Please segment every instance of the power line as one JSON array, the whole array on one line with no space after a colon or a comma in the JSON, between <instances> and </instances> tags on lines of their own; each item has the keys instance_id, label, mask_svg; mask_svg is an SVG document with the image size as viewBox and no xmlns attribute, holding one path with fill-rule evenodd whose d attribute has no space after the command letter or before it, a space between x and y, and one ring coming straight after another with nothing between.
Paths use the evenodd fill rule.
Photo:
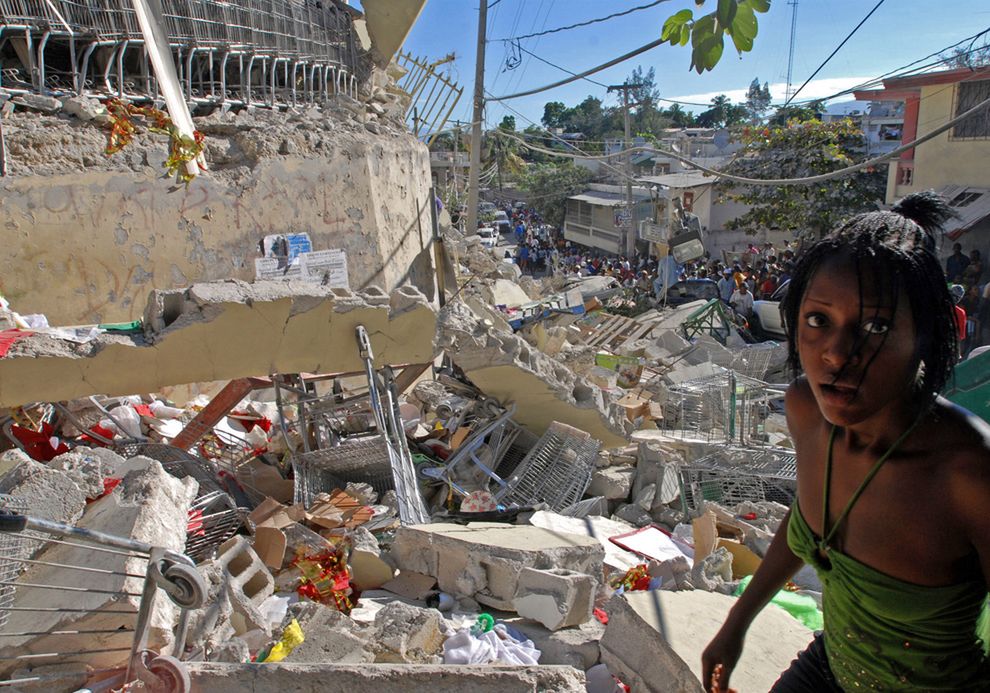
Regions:
<instances>
[{"instance_id":1,"label":"power line","mask_svg":"<svg viewBox=\"0 0 990 693\"><path fill-rule=\"evenodd\" d=\"M525 53L550 66L591 83L603 88L607 88L607 85L601 82L585 77L580 76L568 69L552 62L524 48L520 45L516 45L517 49Z\"/></svg>"},{"instance_id":2,"label":"power line","mask_svg":"<svg viewBox=\"0 0 990 693\"><path fill-rule=\"evenodd\" d=\"M929 68L944 64L944 60L940 60L917 67L913 70L908 70L925 61L931 59L968 41L973 41L986 34L990 33L990 27L930 54L867 81L825 97L799 102L794 105L806 105L818 101L826 101L850 94L854 92L874 87L888 77L902 77L922 72ZM967 55L980 49L974 49L963 53Z\"/></svg>"},{"instance_id":3,"label":"power line","mask_svg":"<svg viewBox=\"0 0 990 693\"><path fill-rule=\"evenodd\" d=\"M494 40L511 41L547 35L591 25L636 12L642 10L651 8L670 0L656 0L647 4L635 7L603 17L549 30L529 34L520 36L514 36Z\"/></svg>"},{"instance_id":4,"label":"power line","mask_svg":"<svg viewBox=\"0 0 990 693\"><path fill-rule=\"evenodd\" d=\"M676 159L698 170L728 181L747 185L770 186L795 185L807 185L838 178L868 168L874 167L930 140L946 131L961 121L975 114L990 104L990 97L928 133L887 153L848 167L820 175L789 179L756 179L743 177L709 168L675 152L663 150L652 147L635 147L618 153L599 156L579 156L533 146L520 138L508 133L502 134L518 141L531 150L558 157L577 159L601 160L636 152L653 152Z\"/></svg>"},{"instance_id":5,"label":"power line","mask_svg":"<svg viewBox=\"0 0 990 693\"><path fill-rule=\"evenodd\" d=\"M607 88L608 85L578 74L562 66L552 62L517 44L516 48L525 53L550 66L600 87ZM705 103L689 102L658 97L656 100L675 104L693 106L701 106L710 107L711 103Z\"/></svg>"},{"instance_id":6,"label":"power line","mask_svg":"<svg viewBox=\"0 0 990 693\"><path fill-rule=\"evenodd\" d=\"M786 101L784 105L787 106L803 89L826 65L858 30L875 12L886 0L879 0L875 6L870 11L828 56L811 75Z\"/></svg>"}]
</instances>

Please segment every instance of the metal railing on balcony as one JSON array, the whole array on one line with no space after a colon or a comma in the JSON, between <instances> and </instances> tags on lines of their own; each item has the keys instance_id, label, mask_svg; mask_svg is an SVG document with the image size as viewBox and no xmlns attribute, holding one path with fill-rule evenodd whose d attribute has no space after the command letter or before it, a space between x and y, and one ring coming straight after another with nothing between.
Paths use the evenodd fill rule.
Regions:
<instances>
[{"instance_id":1,"label":"metal railing on balcony","mask_svg":"<svg viewBox=\"0 0 990 693\"><path fill-rule=\"evenodd\" d=\"M407 53L400 52L397 56L397 62L406 72L397 85L411 97L406 112L407 123L413 134L427 142L429 147L443 128L461 97L463 88L439 73L435 68L453 58L449 57L433 63L427 63L425 59L414 57Z\"/></svg>"},{"instance_id":2,"label":"metal railing on balcony","mask_svg":"<svg viewBox=\"0 0 990 693\"><path fill-rule=\"evenodd\" d=\"M164 24L186 98L191 102L274 107L316 102L339 93L355 96L359 81L366 77L366 63L359 51L350 10L334 0L162 0ZM159 91L144 48L144 40L130 0L0 0L0 58L5 66L0 77L0 87L8 92L52 94L77 93L100 97L117 96L137 101L156 100Z\"/></svg>"}]
</instances>

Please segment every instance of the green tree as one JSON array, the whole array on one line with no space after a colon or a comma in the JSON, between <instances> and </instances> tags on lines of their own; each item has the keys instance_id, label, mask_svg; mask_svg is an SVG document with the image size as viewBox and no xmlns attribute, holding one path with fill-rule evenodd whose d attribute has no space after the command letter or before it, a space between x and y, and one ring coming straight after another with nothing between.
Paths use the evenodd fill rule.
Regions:
<instances>
[{"instance_id":1,"label":"green tree","mask_svg":"<svg viewBox=\"0 0 990 693\"><path fill-rule=\"evenodd\" d=\"M971 44L968 48L958 47L949 52L938 55L949 69L969 68L975 68L990 65L990 39L984 38L982 45L975 47Z\"/></svg>"},{"instance_id":2,"label":"green tree","mask_svg":"<svg viewBox=\"0 0 990 693\"><path fill-rule=\"evenodd\" d=\"M695 123L695 119L692 113L685 111L680 105L675 103L663 112L670 122L673 127L692 127Z\"/></svg>"},{"instance_id":3,"label":"green tree","mask_svg":"<svg viewBox=\"0 0 990 693\"><path fill-rule=\"evenodd\" d=\"M733 200L751 206L747 212L728 223L728 227L754 232L760 229L777 228L819 237L844 219L854 214L874 209L885 198L886 166L879 169L867 169L815 184L774 186L748 185L725 182L718 184L719 192ZM730 164L726 172L749 178L801 178L832 172L857 163L865 157L866 143L862 133L849 119L825 124L816 120L795 122L783 127L746 128L743 132L744 153Z\"/></svg>"},{"instance_id":4,"label":"green tree","mask_svg":"<svg viewBox=\"0 0 990 693\"><path fill-rule=\"evenodd\" d=\"M792 122L803 122L815 120L820 120L821 116L824 111L824 104L820 99L806 104L783 106L779 107L772 116L768 119L768 125L778 127L782 127Z\"/></svg>"},{"instance_id":5,"label":"green tree","mask_svg":"<svg viewBox=\"0 0 990 693\"><path fill-rule=\"evenodd\" d=\"M497 166L497 180L500 191L506 182L518 178L526 171L526 163L520 154L521 144L515 139L504 134L509 130L501 125L497 129L487 133L485 141L486 147L482 154L483 167L487 167L493 164Z\"/></svg>"},{"instance_id":6,"label":"green tree","mask_svg":"<svg viewBox=\"0 0 990 693\"><path fill-rule=\"evenodd\" d=\"M563 224L566 207L566 200L569 196L583 192L592 175L590 171L568 161L560 164L542 164L530 166L526 173L522 178L522 187L536 200L543 218L552 225L559 227Z\"/></svg>"},{"instance_id":7,"label":"green tree","mask_svg":"<svg viewBox=\"0 0 990 693\"><path fill-rule=\"evenodd\" d=\"M700 73L714 68L723 55L725 34L730 37L739 55L752 49L754 40L758 32L758 24L756 13L766 13L770 7L770 0L713 0L715 11L695 18L692 10L684 9L669 17L663 25L661 38L672 45L686 45L690 41L692 45L691 68ZM697 7L706 5L706 0L694 0Z\"/></svg>"},{"instance_id":8,"label":"green tree","mask_svg":"<svg viewBox=\"0 0 990 693\"><path fill-rule=\"evenodd\" d=\"M696 119L696 124L701 127L730 127L741 123L746 119L747 111L744 106L732 104L730 99L723 93L711 99L712 107L698 115Z\"/></svg>"},{"instance_id":9,"label":"green tree","mask_svg":"<svg viewBox=\"0 0 990 693\"><path fill-rule=\"evenodd\" d=\"M562 102L557 101L545 103L544 110L544 114L541 120L542 124L548 128L552 128L563 127L562 122L566 114L567 108Z\"/></svg>"},{"instance_id":10,"label":"green tree","mask_svg":"<svg viewBox=\"0 0 990 693\"><path fill-rule=\"evenodd\" d=\"M511 132L515 132L516 128L516 121L514 115L505 115L499 125L499 129L504 130Z\"/></svg>"},{"instance_id":11,"label":"green tree","mask_svg":"<svg viewBox=\"0 0 990 693\"><path fill-rule=\"evenodd\" d=\"M772 99L766 81L761 88L758 77L754 79L747 91L745 105L750 123L755 125L762 121L763 116L770 107Z\"/></svg>"}]
</instances>

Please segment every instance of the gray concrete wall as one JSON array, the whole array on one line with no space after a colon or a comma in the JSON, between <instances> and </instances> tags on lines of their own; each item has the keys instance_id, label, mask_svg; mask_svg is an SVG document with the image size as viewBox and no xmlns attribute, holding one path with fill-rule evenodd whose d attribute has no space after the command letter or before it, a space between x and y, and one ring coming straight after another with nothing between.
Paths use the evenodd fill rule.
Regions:
<instances>
[{"instance_id":1,"label":"gray concrete wall","mask_svg":"<svg viewBox=\"0 0 990 693\"><path fill-rule=\"evenodd\" d=\"M195 121L206 136L206 157L211 169L185 187L161 175L168 140L143 131L120 154L105 156L106 130L62 114L51 116L19 111L3 121L10 159L10 175L0 183L0 290L18 313L45 313L53 325L131 320L140 317L150 290L184 287L195 282L229 278L252 280L259 239L270 233L309 232L315 249L341 248L347 251L351 288L357 290L376 284L387 291L408 281L433 298L428 192L430 179L428 149L407 133L381 125L374 134L342 109L295 113L219 114Z\"/></svg>"}]
</instances>

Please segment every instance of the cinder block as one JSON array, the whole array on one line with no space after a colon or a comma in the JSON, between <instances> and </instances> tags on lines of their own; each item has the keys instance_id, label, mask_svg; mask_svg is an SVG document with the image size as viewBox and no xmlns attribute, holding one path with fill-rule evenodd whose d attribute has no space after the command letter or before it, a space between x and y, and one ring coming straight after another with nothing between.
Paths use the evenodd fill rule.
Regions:
<instances>
[{"instance_id":1,"label":"cinder block","mask_svg":"<svg viewBox=\"0 0 990 693\"><path fill-rule=\"evenodd\" d=\"M241 535L236 535L218 547L216 562L224 572L226 588L233 610L231 621L237 634L241 635L255 629L270 630L270 625L258 608L274 591L274 580L271 574L251 546L247 538Z\"/></svg>"},{"instance_id":2,"label":"cinder block","mask_svg":"<svg viewBox=\"0 0 990 693\"><path fill-rule=\"evenodd\" d=\"M520 616L538 621L551 631L584 623L591 618L594 605L594 597L597 583L590 575L563 569L542 570L525 567L519 574L516 593L512 603Z\"/></svg>"}]
</instances>

